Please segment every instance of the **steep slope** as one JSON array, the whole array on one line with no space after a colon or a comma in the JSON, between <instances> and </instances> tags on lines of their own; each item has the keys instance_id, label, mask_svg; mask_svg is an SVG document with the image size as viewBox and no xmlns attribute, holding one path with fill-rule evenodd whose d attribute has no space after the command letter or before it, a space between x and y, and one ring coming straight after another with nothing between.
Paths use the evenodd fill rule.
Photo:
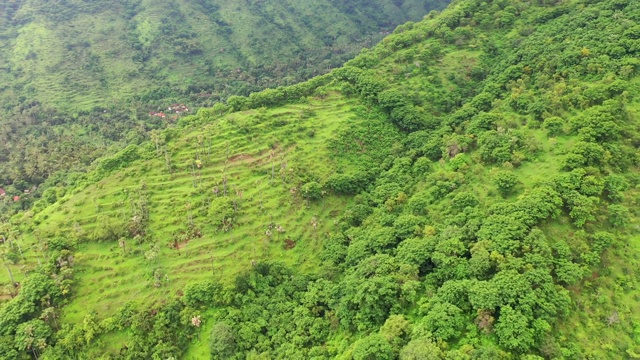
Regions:
<instances>
[{"instance_id":1,"label":"steep slope","mask_svg":"<svg viewBox=\"0 0 640 360\"><path fill-rule=\"evenodd\" d=\"M431 9L442 7L442 2L417 1L395 2L386 0L350 2L346 4L340 1L302 1L236 2L213 0L186 1L140 0L98 1L55 1L27 0L4 3L1 24L3 53L0 59L4 86L0 94L0 102L5 109L24 103L36 102L60 109L89 110L96 106L104 107L116 102L136 97L144 102L176 95L204 93L215 101L226 94L245 93L265 87L296 82L335 67L354 55L360 48L382 37L378 34L408 20L418 20Z\"/></svg>"},{"instance_id":2,"label":"steep slope","mask_svg":"<svg viewBox=\"0 0 640 360\"><path fill-rule=\"evenodd\" d=\"M135 358L238 358L446 359L633 358L640 354L638 284L640 237L637 229L640 62L640 4L632 1L571 1L560 4L462 0L416 24L402 25L379 45L329 74L301 84L228 99L228 105L199 111L141 146L133 146L101 161L94 172L63 181L28 212L14 216L3 231L6 264L23 286L7 291L18 295L0 308L1 355L33 350L44 358L86 357Z\"/></svg>"},{"instance_id":3,"label":"steep slope","mask_svg":"<svg viewBox=\"0 0 640 360\"><path fill-rule=\"evenodd\" d=\"M13 186L18 193L40 184L55 173L82 169L99 157L148 138L150 130L163 128L178 117L176 110L166 110L173 104L184 104L188 112L203 106L210 106L235 94L245 95L265 88L296 83L339 66L357 54L363 47L373 45L398 24L422 18L429 10L442 8L447 1L442 0L308 1L132 0L63 1L18 0L3 2L0 6L0 110L0 187ZM30 206L27 196L23 208Z\"/></svg>"}]
</instances>

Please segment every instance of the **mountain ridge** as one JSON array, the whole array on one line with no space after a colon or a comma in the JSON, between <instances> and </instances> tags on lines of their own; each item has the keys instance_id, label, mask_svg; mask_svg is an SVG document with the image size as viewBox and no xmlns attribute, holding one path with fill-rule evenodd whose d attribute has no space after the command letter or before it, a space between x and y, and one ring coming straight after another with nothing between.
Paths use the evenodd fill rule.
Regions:
<instances>
[{"instance_id":1,"label":"mountain ridge","mask_svg":"<svg viewBox=\"0 0 640 360\"><path fill-rule=\"evenodd\" d=\"M189 2L147 1L121 1L115 2L63 2L16 1L17 9L5 9L4 23L5 37L3 47L14 49L2 58L3 67L12 69L16 77L11 78L5 73L6 82L24 88L16 93L49 106L83 110L134 97L157 99L153 92L176 92L197 93L199 88L213 94L216 100L228 90L215 83L222 79L231 89L231 94L246 93L241 87L255 90L276 84L273 73L277 68L292 69L291 63L303 61L312 72L322 71L317 66L335 42L351 55L360 45L358 38L377 33L381 27L400 23L416 16L390 2L366 2L347 9L338 2L327 1L316 5L324 10L313 13L306 3L227 3L211 0ZM331 16L333 27L325 36L320 28L328 27L324 19L310 20L310 14ZM403 4L413 10L421 3L425 13L438 3L413 1ZM3 103L10 104L18 100L9 92L3 91ZM318 59L309 61L304 58L317 57L317 52L323 52ZM310 75L292 75L298 81ZM246 75L233 75L240 68ZM357 8L358 14L346 13ZM300 18L294 17L296 13L305 14ZM281 78L301 70L297 69Z\"/></svg>"}]
</instances>

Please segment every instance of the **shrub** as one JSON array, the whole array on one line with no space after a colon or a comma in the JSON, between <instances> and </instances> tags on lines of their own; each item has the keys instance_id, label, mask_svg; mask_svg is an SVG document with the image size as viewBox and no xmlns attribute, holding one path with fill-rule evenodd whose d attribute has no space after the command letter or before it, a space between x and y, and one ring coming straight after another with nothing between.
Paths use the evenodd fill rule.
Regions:
<instances>
[{"instance_id":1,"label":"shrub","mask_svg":"<svg viewBox=\"0 0 640 360\"><path fill-rule=\"evenodd\" d=\"M185 287L183 300L185 304L191 307L210 306L220 302L219 298L222 288L221 284L211 281L204 281L206 282L192 283L189 284Z\"/></svg>"},{"instance_id":2,"label":"shrub","mask_svg":"<svg viewBox=\"0 0 640 360\"><path fill-rule=\"evenodd\" d=\"M620 205L616 204L608 205L609 220L610 224L615 227L623 227L629 224L631 217L630 213L627 207Z\"/></svg>"},{"instance_id":3,"label":"shrub","mask_svg":"<svg viewBox=\"0 0 640 360\"><path fill-rule=\"evenodd\" d=\"M507 196L513 192L516 187L520 182L516 176L512 173L507 171L501 171L494 177L493 182L497 186L498 190L502 196Z\"/></svg>"},{"instance_id":4,"label":"shrub","mask_svg":"<svg viewBox=\"0 0 640 360\"><path fill-rule=\"evenodd\" d=\"M548 131L547 132L548 136L553 137L562 134L565 123L565 122L562 118L558 117L550 117L546 119L545 118L543 125L544 129Z\"/></svg>"},{"instance_id":5,"label":"shrub","mask_svg":"<svg viewBox=\"0 0 640 360\"><path fill-rule=\"evenodd\" d=\"M218 227L222 227L227 222L234 217L235 213L234 210L233 205L230 200L226 199L214 199L211 204L209 208L208 213L209 222L213 225Z\"/></svg>"},{"instance_id":6,"label":"shrub","mask_svg":"<svg viewBox=\"0 0 640 360\"><path fill-rule=\"evenodd\" d=\"M304 198L311 201L316 200L322 198L322 186L318 183L313 181L305 184L301 187L301 193L303 197Z\"/></svg>"}]
</instances>

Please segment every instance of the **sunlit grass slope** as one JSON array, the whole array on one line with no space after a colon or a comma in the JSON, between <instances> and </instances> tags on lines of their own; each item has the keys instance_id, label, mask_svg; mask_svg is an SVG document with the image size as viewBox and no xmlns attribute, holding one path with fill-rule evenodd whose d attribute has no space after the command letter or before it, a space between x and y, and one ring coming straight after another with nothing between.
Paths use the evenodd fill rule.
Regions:
<instances>
[{"instance_id":1,"label":"sunlit grass slope","mask_svg":"<svg viewBox=\"0 0 640 360\"><path fill-rule=\"evenodd\" d=\"M307 201L299 188L300 179L322 181L335 172L337 165L329 145L342 128L353 122L351 108L352 102L335 95L325 99L314 99L308 103L291 105L271 110L256 110L232 114L180 135L166 143L167 157L153 148L149 159L139 160L127 167L72 195L66 197L63 202L36 215L36 233L88 236L105 228L127 223L132 215L131 207L143 192L148 197L149 217L146 238L142 243L127 239L123 247L113 241L79 245L75 259L78 276L74 299L64 312L66 321L76 322L92 311L106 317L129 300L147 303L161 300L183 288L187 282L208 278L212 275L225 282L255 262L267 259L282 261L301 271L317 270L322 234L331 230L349 200L338 196L327 196L317 201ZM233 222L226 230L218 224L211 224L208 210L212 203L231 201L237 208ZM181 232L189 232L190 223L199 235L183 236ZM167 170L167 158L171 161L172 173Z\"/></svg>"}]
</instances>

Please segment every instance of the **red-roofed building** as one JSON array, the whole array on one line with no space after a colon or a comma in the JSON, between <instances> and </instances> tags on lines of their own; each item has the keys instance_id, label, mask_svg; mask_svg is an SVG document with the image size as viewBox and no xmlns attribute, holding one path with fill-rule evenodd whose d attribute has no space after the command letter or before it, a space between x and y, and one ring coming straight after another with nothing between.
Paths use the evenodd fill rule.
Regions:
<instances>
[{"instance_id":1,"label":"red-roofed building","mask_svg":"<svg viewBox=\"0 0 640 360\"><path fill-rule=\"evenodd\" d=\"M150 112L149 115L151 116L155 116L159 117L164 118L166 117L165 113L161 112Z\"/></svg>"},{"instance_id":2,"label":"red-roofed building","mask_svg":"<svg viewBox=\"0 0 640 360\"><path fill-rule=\"evenodd\" d=\"M2 188L0 188L0 197L4 197L6 195L6 191Z\"/></svg>"},{"instance_id":3,"label":"red-roofed building","mask_svg":"<svg viewBox=\"0 0 640 360\"><path fill-rule=\"evenodd\" d=\"M14 196L13 199L14 202L16 202L20 200L20 196Z\"/></svg>"}]
</instances>

